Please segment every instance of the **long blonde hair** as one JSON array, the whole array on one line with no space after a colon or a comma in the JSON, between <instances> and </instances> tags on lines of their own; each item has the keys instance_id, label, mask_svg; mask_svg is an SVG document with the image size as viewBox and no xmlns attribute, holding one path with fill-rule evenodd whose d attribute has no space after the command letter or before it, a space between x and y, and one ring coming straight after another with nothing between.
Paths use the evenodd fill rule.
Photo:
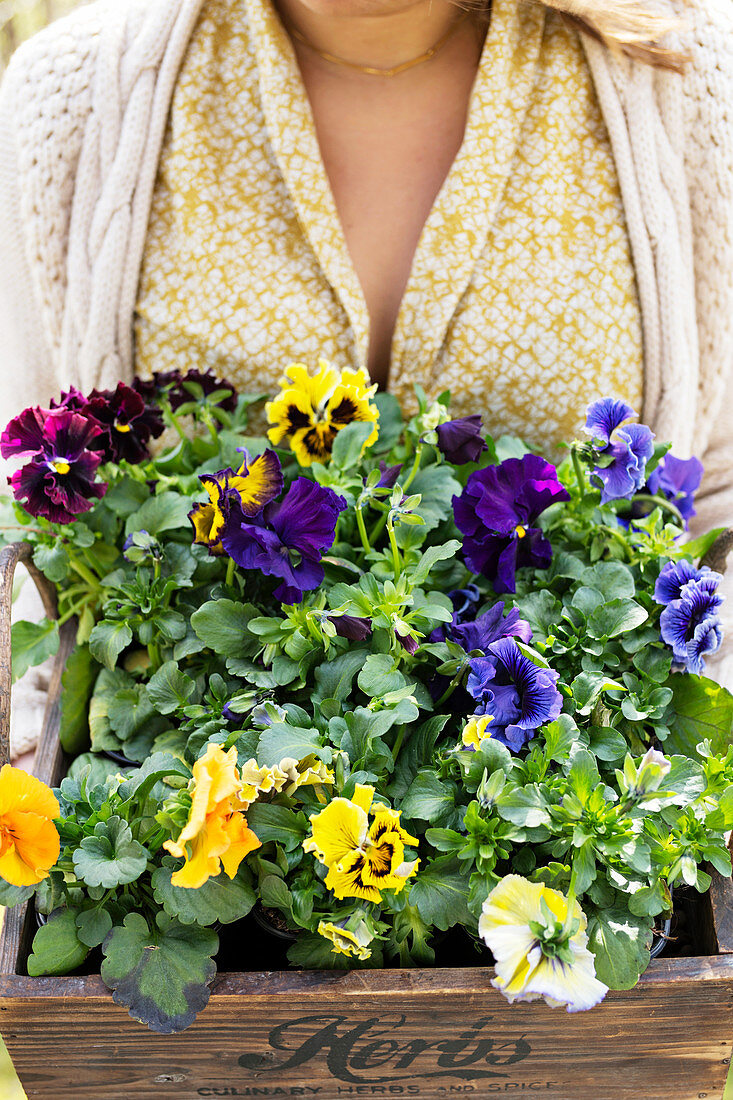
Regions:
<instances>
[{"instance_id":1,"label":"long blonde hair","mask_svg":"<svg viewBox=\"0 0 733 1100\"><path fill-rule=\"evenodd\" d=\"M660 41L668 32L684 29L684 22L659 3L646 4L641 0L541 0L545 5L561 13L567 21L607 45L610 49L661 68L682 71L688 58L686 53L663 46Z\"/></svg>"}]
</instances>

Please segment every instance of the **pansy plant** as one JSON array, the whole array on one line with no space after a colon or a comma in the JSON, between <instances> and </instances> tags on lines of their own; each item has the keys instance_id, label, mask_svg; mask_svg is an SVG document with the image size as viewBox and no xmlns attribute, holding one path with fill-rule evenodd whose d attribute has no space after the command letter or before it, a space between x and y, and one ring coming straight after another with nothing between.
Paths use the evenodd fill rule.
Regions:
<instances>
[{"instance_id":1,"label":"pansy plant","mask_svg":"<svg viewBox=\"0 0 733 1100\"><path fill-rule=\"evenodd\" d=\"M733 696L707 676L722 643L722 577L703 561L716 532L685 542L702 470L696 459L678 459L615 397L591 402L584 431L558 466L515 441L488 439L477 414L452 415L448 394L416 393L417 414L405 424L395 398L377 392L364 373L320 363L286 367L279 394L243 395L209 371L168 371L107 391L67 391L48 409L30 408L11 420L0 441L3 457L21 461L9 484L16 500L3 526L33 543L35 564L58 586L61 623L77 617L77 645L65 671L61 741L75 762L55 793L5 771L0 775L0 902L16 904L32 895L49 920L35 938L29 973L72 971L100 947L103 979L136 1018L165 1033L186 1028L209 995L219 925L246 920L251 909L291 932L290 963L314 968L441 964L440 933L462 925L495 965L495 986L510 1000L543 1000L575 1011L593 1006L609 988L630 988L647 965L654 924L671 912L673 887L707 888L711 871L730 873L725 834L733 825ZM18 674L58 646L57 623L16 624L14 662ZM186 978L173 1011L150 963L152 945L160 963ZM250 936L245 925L237 938L245 967Z\"/></svg>"}]
</instances>

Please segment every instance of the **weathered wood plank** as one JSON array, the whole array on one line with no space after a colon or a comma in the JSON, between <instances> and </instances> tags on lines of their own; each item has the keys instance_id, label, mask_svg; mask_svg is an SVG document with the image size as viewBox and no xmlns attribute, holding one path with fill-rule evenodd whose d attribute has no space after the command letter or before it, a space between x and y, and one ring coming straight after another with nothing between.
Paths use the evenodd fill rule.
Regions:
<instances>
[{"instance_id":1,"label":"weathered wood plank","mask_svg":"<svg viewBox=\"0 0 733 1100\"><path fill-rule=\"evenodd\" d=\"M154 1036L131 1021L103 990L99 978L59 979L69 996L38 995L10 998L1 989L0 1026L30 1100L152 1100L169 1094L179 1100L218 1096L316 1096L323 1100L352 1096L418 1096L431 1100L467 1092L485 1096L536 1092L553 1100L684 1100L722 1096L733 1029L733 961L729 959L686 960L673 985L668 982L671 964L656 963L634 991L612 994L593 1013L572 1015L540 1005L509 1007L490 985L491 971L393 971L353 974L258 974L225 976L218 980L210 1004L191 1029L181 1036Z\"/></svg>"}]
</instances>

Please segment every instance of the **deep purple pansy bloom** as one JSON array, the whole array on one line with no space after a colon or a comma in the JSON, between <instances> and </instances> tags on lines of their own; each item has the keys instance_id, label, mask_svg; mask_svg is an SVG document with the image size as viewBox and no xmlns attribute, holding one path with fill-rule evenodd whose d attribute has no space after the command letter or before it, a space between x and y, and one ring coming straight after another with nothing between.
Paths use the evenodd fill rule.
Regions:
<instances>
[{"instance_id":1,"label":"deep purple pansy bloom","mask_svg":"<svg viewBox=\"0 0 733 1100\"><path fill-rule=\"evenodd\" d=\"M391 489L396 484L402 470L402 464L400 463L388 468L382 459L379 465L381 476L379 482L377 483L378 487Z\"/></svg>"},{"instance_id":2,"label":"deep purple pansy bloom","mask_svg":"<svg viewBox=\"0 0 733 1100\"><path fill-rule=\"evenodd\" d=\"M294 480L282 500L269 503L257 516L250 518L231 512L221 536L221 542L229 556L242 568L259 570L267 575L281 578L282 582L274 592L275 597L283 603L295 603L301 600L304 592L318 587L324 578L321 555L333 545L336 523L340 512L347 507L346 501L330 489L322 487L306 478L300 477Z\"/></svg>"},{"instance_id":3,"label":"deep purple pansy bloom","mask_svg":"<svg viewBox=\"0 0 733 1100\"><path fill-rule=\"evenodd\" d=\"M117 462L124 459L133 464L139 463L149 456L147 445L151 437L156 438L164 431L164 423L160 410L154 405L147 404L141 394L120 381L116 390L92 391L82 411L84 415L92 418L100 426L100 435L95 444L95 449L101 451L104 460Z\"/></svg>"},{"instance_id":4,"label":"deep purple pansy bloom","mask_svg":"<svg viewBox=\"0 0 733 1100\"><path fill-rule=\"evenodd\" d=\"M372 632L372 623L369 618L346 615L334 616L331 620L336 631L337 635L353 641L362 641L371 636Z\"/></svg>"},{"instance_id":5,"label":"deep purple pansy bloom","mask_svg":"<svg viewBox=\"0 0 733 1100\"><path fill-rule=\"evenodd\" d=\"M667 453L660 465L655 468L649 476L647 487L649 492L654 495L662 495L676 505L683 517L687 529L690 518L696 514L694 506L694 495L700 485L704 471L702 463L695 456L684 460Z\"/></svg>"},{"instance_id":6,"label":"deep purple pansy bloom","mask_svg":"<svg viewBox=\"0 0 733 1100\"><path fill-rule=\"evenodd\" d=\"M437 426L438 447L446 459L454 465L459 465L477 461L482 453L488 449L485 440L481 434L482 424L482 417L478 414L452 420Z\"/></svg>"},{"instance_id":7,"label":"deep purple pansy bloom","mask_svg":"<svg viewBox=\"0 0 733 1100\"><path fill-rule=\"evenodd\" d=\"M625 423L636 414L633 409L623 401L611 398L603 398L588 407L585 431L594 439L601 441L604 445L598 448L598 454L604 458L604 464L595 467L591 475L601 484L601 504L618 499L629 499L642 488L646 480L646 466L654 451L653 434L646 425Z\"/></svg>"},{"instance_id":8,"label":"deep purple pansy bloom","mask_svg":"<svg viewBox=\"0 0 733 1100\"><path fill-rule=\"evenodd\" d=\"M557 478L555 467L539 456L528 454L472 473L461 495L453 498L455 522L464 535L463 550L465 560L472 572L484 574L492 582L496 593L513 593L516 589L515 570L523 566L548 567L552 557L552 548L544 533L534 525L539 515L553 503L569 500L569 495Z\"/></svg>"},{"instance_id":9,"label":"deep purple pansy bloom","mask_svg":"<svg viewBox=\"0 0 733 1100\"><path fill-rule=\"evenodd\" d=\"M507 637L517 637L526 644L532 640L532 631L528 623L520 618L520 611L516 608L512 608L504 615L504 605L500 602L473 621L449 626L449 638L456 642L467 652L478 650L486 654L493 643Z\"/></svg>"},{"instance_id":10,"label":"deep purple pansy bloom","mask_svg":"<svg viewBox=\"0 0 733 1100\"><path fill-rule=\"evenodd\" d=\"M52 522L64 524L92 508L95 501L105 494L107 486L94 480L102 457L92 449L100 430L95 424L79 414L66 409L44 410L37 407L25 410L10 422L0 438L0 452L4 458L31 454L31 461L13 474L9 481L16 499L23 502L30 515L44 517Z\"/></svg>"},{"instance_id":11,"label":"deep purple pansy bloom","mask_svg":"<svg viewBox=\"0 0 733 1100\"><path fill-rule=\"evenodd\" d=\"M479 705L476 714L493 716L486 734L516 753L531 739L537 729L558 717L562 708L562 697L556 686L560 674L553 670L538 667L522 654L513 638L504 638L491 644L487 656L472 659L466 688Z\"/></svg>"},{"instance_id":12,"label":"deep purple pansy bloom","mask_svg":"<svg viewBox=\"0 0 733 1100\"><path fill-rule=\"evenodd\" d=\"M655 584L654 598L657 603L667 605L676 600L680 599L691 583L700 589L710 594L715 593L722 580L722 575L705 566L698 568L686 559L667 562L661 571Z\"/></svg>"},{"instance_id":13,"label":"deep purple pansy bloom","mask_svg":"<svg viewBox=\"0 0 733 1100\"><path fill-rule=\"evenodd\" d=\"M428 640L433 643L445 641L446 637L452 637L452 628L462 623L474 620L476 607L482 598L481 592L477 585L470 583L464 589L450 590L448 595L453 605L453 614L451 624L441 624L432 631Z\"/></svg>"}]
</instances>

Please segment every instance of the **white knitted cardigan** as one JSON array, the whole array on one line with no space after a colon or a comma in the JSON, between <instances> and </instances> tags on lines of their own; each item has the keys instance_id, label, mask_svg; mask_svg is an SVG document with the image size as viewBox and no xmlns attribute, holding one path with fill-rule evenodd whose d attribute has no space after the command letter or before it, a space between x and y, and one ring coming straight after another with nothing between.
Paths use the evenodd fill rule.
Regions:
<instances>
[{"instance_id":1,"label":"white knitted cardigan","mask_svg":"<svg viewBox=\"0 0 733 1100\"><path fill-rule=\"evenodd\" d=\"M49 27L16 52L0 91L0 336L4 362L0 417L6 419L26 404L46 401L62 385L109 386L133 372L132 322L154 182L176 77L204 0L99 0ZM610 55L603 46L586 36L583 42L614 153L633 254L643 322L645 374L644 419L682 455L696 452L706 465L705 496L698 511L704 524L733 522L733 3L729 0L672 0L689 24L681 42L693 55L684 77Z\"/></svg>"}]
</instances>

